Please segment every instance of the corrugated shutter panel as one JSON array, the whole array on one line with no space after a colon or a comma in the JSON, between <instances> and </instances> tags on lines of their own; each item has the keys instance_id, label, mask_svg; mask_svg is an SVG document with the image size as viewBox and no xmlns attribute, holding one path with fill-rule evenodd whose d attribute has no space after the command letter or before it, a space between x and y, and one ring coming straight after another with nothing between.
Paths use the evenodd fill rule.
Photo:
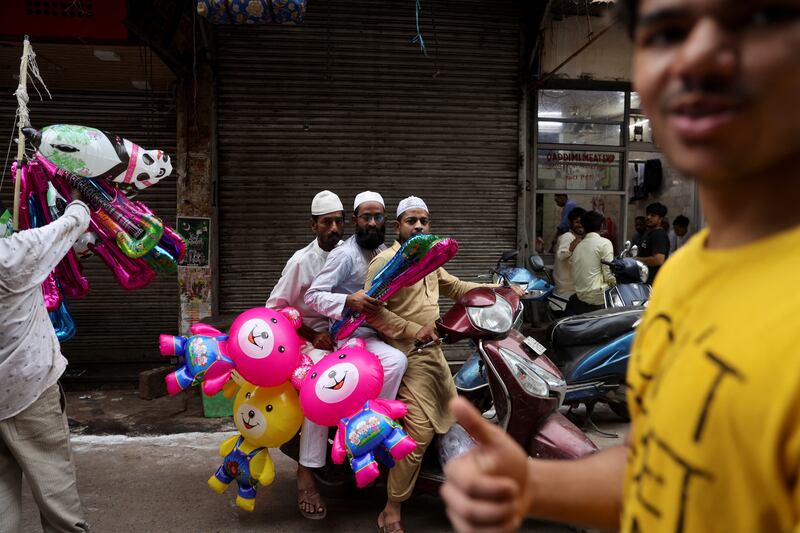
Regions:
<instances>
[{"instance_id":1,"label":"corrugated shutter panel","mask_svg":"<svg viewBox=\"0 0 800 533\"><path fill-rule=\"evenodd\" d=\"M355 193L367 189L382 192L392 219L399 199L414 193L429 203L435 233L457 238L462 248L447 270L467 280L487 271L502 251L515 246L517 182L519 23L513 2L424 1L421 22L429 50L426 58L409 39L415 35L414 2L393 0L362 2L349 0L311 4L302 27L260 26L218 27L219 57L218 118L220 194L220 311L237 312L263 303L291 254L312 239L308 221L312 196L324 188L338 193L349 211ZM392 242L393 226L387 223L387 241ZM347 236L354 230L348 212Z\"/></svg>"},{"instance_id":2,"label":"corrugated shutter panel","mask_svg":"<svg viewBox=\"0 0 800 533\"><path fill-rule=\"evenodd\" d=\"M96 257L82 262L83 270L89 281L90 293L85 300L69 300L70 309L77 326L77 335L61 347L71 363L110 363L156 361L163 358L158 354L158 333L178 331L178 293L176 276L160 274L148 288L133 292L126 292L119 287L107 267ZM57 123L70 123L90 126L118 134L146 148L159 148L169 153L174 160L176 145L176 117L174 99L170 94L133 92L53 92L51 100L39 101L33 90L29 107L34 128ZM142 192L138 198L149 205L164 221L174 227L176 207L176 182L173 176ZM10 130L16 107L13 87L2 91L3 96L0 102L0 115ZM14 189L7 176L2 190L3 202L9 202ZM12 148L12 160L16 149Z\"/></svg>"}]
</instances>

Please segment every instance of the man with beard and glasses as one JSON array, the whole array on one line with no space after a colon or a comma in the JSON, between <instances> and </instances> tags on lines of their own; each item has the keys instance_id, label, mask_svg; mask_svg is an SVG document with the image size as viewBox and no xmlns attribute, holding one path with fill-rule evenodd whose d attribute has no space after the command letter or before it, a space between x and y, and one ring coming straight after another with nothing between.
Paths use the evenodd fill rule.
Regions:
<instances>
[{"instance_id":1,"label":"man with beard and glasses","mask_svg":"<svg viewBox=\"0 0 800 533\"><path fill-rule=\"evenodd\" d=\"M517 528L525 514L602 529L654 533L760 532L785 533L800 532L800 358L795 357L800 336L795 320L800 312L800 285L794 282L800 258L800 105L800 0L617 0L626 10L633 40L633 84L663 152L677 171L696 180L707 228L699 232L662 266L637 332L626 379L632 423L626 443L573 462L532 459L501 430L487 423L463 401L452 404L457 417L478 441L480 446L446 465L447 482L441 490L456 531L509 531ZM780 294L764 306L765 294Z\"/></svg>"},{"instance_id":2,"label":"man with beard and glasses","mask_svg":"<svg viewBox=\"0 0 800 533\"><path fill-rule=\"evenodd\" d=\"M376 192L366 191L355 196L352 219L356 226L356 232L341 245L330 252L324 266L314 279L304 298L306 305L332 321L341 319L346 306L369 317L383 308L383 302L367 295L363 289L368 266L371 260L385 249L385 206L382 196ZM380 359L384 372L384 385L379 397L394 400L407 365L407 359L405 354L382 341L371 327L363 324L350 337L363 339L367 349ZM348 339L343 339L338 345L343 345Z\"/></svg>"},{"instance_id":3,"label":"man with beard and glasses","mask_svg":"<svg viewBox=\"0 0 800 533\"><path fill-rule=\"evenodd\" d=\"M328 331L328 319L304 303L304 297L314 278L322 269L330 251L342 244L343 222L343 206L338 196L330 191L324 190L317 194L312 201L310 226L315 238L311 243L294 253L287 263L278 282L273 289L266 303L266 307L280 309L290 306L300 310L303 322L298 332L307 342L302 349L316 363L336 348L334 340ZM327 448L327 427L320 426L306 419L301 432L297 475L298 487L298 504L300 512L305 518L320 519L326 517L326 508L317 489L311 469L324 467Z\"/></svg>"}]
</instances>

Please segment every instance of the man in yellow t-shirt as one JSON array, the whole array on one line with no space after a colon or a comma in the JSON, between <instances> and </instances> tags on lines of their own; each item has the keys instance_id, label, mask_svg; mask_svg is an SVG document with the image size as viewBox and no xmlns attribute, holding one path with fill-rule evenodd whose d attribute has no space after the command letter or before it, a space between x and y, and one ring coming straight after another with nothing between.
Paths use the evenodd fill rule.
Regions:
<instances>
[{"instance_id":1,"label":"man in yellow t-shirt","mask_svg":"<svg viewBox=\"0 0 800 533\"><path fill-rule=\"evenodd\" d=\"M617 0L626 13L634 41L633 80L658 142L674 168L696 180L708 229L697 234L665 264L655 284L650 304L638 330L627 377L632 426L627 443L576 461L533 460L497 427L489 425L463 402L453 402L454 415L479 440L478 448L447 464L443 496L455 530L511 531L529 514L553 520L634 533L800 532L800 360L795 353L800 345L800 285L794 280L800 264L800 105L800 0Z\"/></svg>"}]
</instances>

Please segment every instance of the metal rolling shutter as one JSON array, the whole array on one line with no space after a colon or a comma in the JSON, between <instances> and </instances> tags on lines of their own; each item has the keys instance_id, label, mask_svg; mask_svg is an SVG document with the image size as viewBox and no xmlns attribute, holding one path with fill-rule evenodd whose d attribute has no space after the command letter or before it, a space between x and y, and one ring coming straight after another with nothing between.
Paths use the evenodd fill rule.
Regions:
<instances>
[{"instance_id":1,"label":"metal rolling shutter","mask_svg":"<svg viewBox=\"0 0 800 533\"><path fill-rule=\"evenodd\" d=\"M263 304L290 254L312 239L308 222L312 195L325 188L338 193L348 211L356 193L367 188L383 193L392 220L398 200L411 194L423 197L430 207L434 233L457 238L462 248L447 270L467 280L487 271L502 251L515 247L517 211L519 22L513 2L425 1L420 21L428 48L428 58L409 39L415 35L414 2L391 0L364 2L346 1L312 3L301 27L261 26L218 27L218 116L220 215L220 311L235 312ZM387 223L387 242L392 242L393 227ZM346 236L354 229L347 212Z\"/></svg>"},{"instance_id":2,"label":"metal rolling shutter","mask_svg":"<svg viewBox=\"0 0 800 533\"><path fill-rule=\"evenodd\" d=\"M155 361L162 359L158 352L158 334L178 331L178 293L176 276L159 274L152 284L143 290L128 292L119 287L107 267L96 257L82 262L83 271L89 281L90 293L85 300L69 300L70 309L77 326L77 336L62 345L62 351L72 363L121 363ZM90 126L118 134L146 148L161 148L174 159L176 147L176 117L174 99L170 94L133 92L54 91L52 100L39 101L31 89L31 120L35 128L57 123L70 123ZM138 198L146 203L168 224L175 225L176 197L175 177L171 177L141 193ZM4 96L0 102L0 114L10 129L17 103L13 96L14 87L3 91ZM7 176L2 192L3 200L8 202L14 189Z\"/></svg>"}]
</instances>

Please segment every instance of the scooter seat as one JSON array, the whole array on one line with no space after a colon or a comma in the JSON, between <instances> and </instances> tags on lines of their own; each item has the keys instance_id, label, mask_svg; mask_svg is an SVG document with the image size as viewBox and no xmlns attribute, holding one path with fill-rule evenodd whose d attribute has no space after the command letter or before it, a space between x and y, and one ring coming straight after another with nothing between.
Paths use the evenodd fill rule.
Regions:
<instances>
[{"instance_id":1,"label":"scooter seat","mask_svg":"<svg viewBox=\"0 0 800 533\"><path fill-rule=\"evenodd\" d=\"M582 346L594 346L608 342L632 330L635 324L640 318L645 309L643 306L605 309L584 314L567 317L559 320L552 325L550 333L551 345L557 352L560 348Z\"/></svg>"}]
</instances>

